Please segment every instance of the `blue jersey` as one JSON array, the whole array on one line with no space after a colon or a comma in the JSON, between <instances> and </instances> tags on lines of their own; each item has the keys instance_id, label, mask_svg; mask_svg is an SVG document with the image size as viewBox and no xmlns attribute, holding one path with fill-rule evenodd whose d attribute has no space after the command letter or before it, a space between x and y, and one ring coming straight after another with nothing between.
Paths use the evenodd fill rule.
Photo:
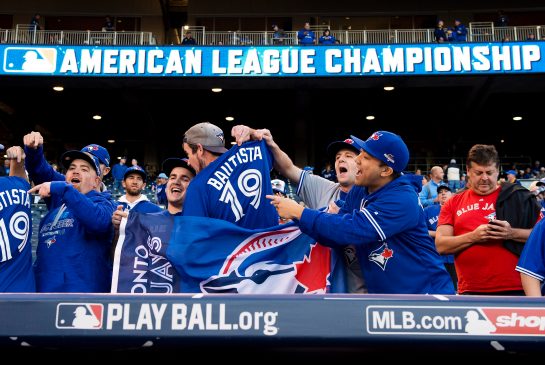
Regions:
<instances>
[{"instance_id":1,"label":"blue jersey","mask_svg":"<svg viewBox=\"0 0 545 365\"><path fill-rule=\"evenodd\" d=\"M0 182L0 292L35 292L36 289L32 267L32 258L31 245L32 227L30 203L30 197L27 192L30 188L30 184L25 180L19 177L1 177Z\"/></svg>"},{"instance_id":2,"label":"blue jersey","mask_svg":"<svg viewBox=\"0 0 545 365\"><path fill-rule=\"evenodd\" d=\"M517 265L516 270L520 272L536 279L543 283L545 279L545 219L543 219L535 225L524 247ZM544 288L542 284L542 294L544 294Z\"/></svg>"},{"instance_id":3,"label":"blue jersey","mask_svg":"<svg viewBox=\"0 0 545 365\"><path fill-rule=\"evenodd\" d=\"M443 294L455 294L452 281L444 266L431 238L428 233L423 212L418 200L418 192L421 187L421 177L406 176L399 177L373 193L369 193L366 188L356 186L351 189L344 205L339 214L330 214L308 209L304 209L300 222L301 230L313 237L320 243L333 247L350 243L356 246L357 253L368 288L368 293Z\"/></svg>"},{"instance_id":4,"label":"blue jersey","mask_svg":"<svg viewBox=\"0 0 545 365\"><path fill-rule=\"evenodd\" d=\"M434 204L424 208L424 211L426 222L427 227L429 231L437 231L437 224L441 208L441 204ZM444 263L454 263L454 255L441 255Z\"/></svg>"},{"instance_id":5,"label":"blue jersey","mask_svg":"<svg viewBox=\"0 0 545 365\"><path fill-rule=\"evenodd\" d=\"M108 192L99 193L93 190L84 195L66 182L51 182L51 198L46 200L49 211L41 221L38 241L37 258L35 264L36 283L38 292L109 292L111 283L111 268L110 250L112 245L113 231L111 220L114 211L116 207Z\"/></svg>"},{"instance_id":6,"label":"blue jersey","mask_svg":"<svg viewBox=\"0 0 545 365\"><path fill-rule=\"evenodd\" d=\"M183 211L183 216L200 216L225 220L245 228L252 229L276 226L279 219L275 209L264 195L272 195L270 172L273 162L272 157L264 141L255 141L238 146L234 146L200 172L191 182L187 190Z\"/></svg>"}]
</instances>

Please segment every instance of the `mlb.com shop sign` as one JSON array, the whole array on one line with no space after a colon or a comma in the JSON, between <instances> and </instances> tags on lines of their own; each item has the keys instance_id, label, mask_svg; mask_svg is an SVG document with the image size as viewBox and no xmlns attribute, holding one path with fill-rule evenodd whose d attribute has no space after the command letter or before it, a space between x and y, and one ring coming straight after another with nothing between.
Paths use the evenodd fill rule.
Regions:
<instances>
[{"instance_id":1,"label":"mlb.com shop sign","mask_svg":"<svg viewBox=\"0 0 545 365\"><path fill-rule=\"evenodd\" d=\"M267 336L275 336L278 332L278 312L266 311L228 311L228 304L222 303L109 303L58 303L56 310L56 321L55 325L57 329L123 331L159 331L163 330L174 331L242 331L254 335L260 333Z\"/></svg>"},{"instance_id":2,"label":"mlb.com shop sign","mask_svg":"<svg viewBox=\"0 0 545 365\"><path fill-rule=\"evenodd\" d=\"M368 306L366 310L366 329L369 334L445 335L480 336L545 336L545 308L490 307L451 307L429 306Z\"/></svg>"}]
</instances>

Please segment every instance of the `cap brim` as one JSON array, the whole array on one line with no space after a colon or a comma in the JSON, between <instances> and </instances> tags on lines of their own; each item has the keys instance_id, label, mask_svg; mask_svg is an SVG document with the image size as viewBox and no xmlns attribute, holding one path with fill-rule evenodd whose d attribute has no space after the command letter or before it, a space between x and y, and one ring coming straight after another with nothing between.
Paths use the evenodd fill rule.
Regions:
<instances>
[{"instance_id":1,"label":"cap brim","mask_svg":"<svg viewBox=\"0 0 545 365\"><path fill-rule=\"evenodd\" d=\"M166 172L167 177L171 174L172 170L176 167L181 167L185 168L190 171L193 175L197 175L194 169L183 159L179 158L169 158L162 162L162 170Z\"/></svg>"},{"instance_id":2,"label":"cap brim","mask_svg":"<svg viewBox=\"0 0 545 365\"><path fill-rule=\"evenodd\" d=\"M222 146L203 146L203 149L207 150L211 152L222 154L228 151L229 150Z\"/></svg>"},{"instance_id":3,"label":"cap brim","mask_svg":"<svg viewBox=\"0 0 545 365\"><path fill-rule=\"evenodd\" d=\"M72 150L64 153L61 157L61 163L67 171L71 164L73 160L79 159L87 161L93 168L96 172L98 176L101 176L100 170L96 168L98 168L95 161L91 155L87 153L76 150ZM97 160L98 162L98 157Z\"/></svg>"},{"instance_id":4,"label":"cap brim","mask_svg":"<svg viewBox=\"0 0 545 365\"><path fill-rule=\"evenodd\" d=\"M123 180L124 180L131 174L136 174L140 175L143 179L145 182L147 179L147 175L144 171L138 170L130 170L132 171L127 171L124 175Z\"/></svg>"},{"instance_id":5,"label":"cap brim","mask_svg":"<svg viewBox=\"0 0 545 365\"><path fill-rule=\"evenodd\" d=\"M331 158L334 159L336 155L340 150L345 149L352 150L359 154L359 151L357 147L352 144L347 143L343 141L337 141L329 144L326 150L327 155Z\"/></svg>"}]
</instances>

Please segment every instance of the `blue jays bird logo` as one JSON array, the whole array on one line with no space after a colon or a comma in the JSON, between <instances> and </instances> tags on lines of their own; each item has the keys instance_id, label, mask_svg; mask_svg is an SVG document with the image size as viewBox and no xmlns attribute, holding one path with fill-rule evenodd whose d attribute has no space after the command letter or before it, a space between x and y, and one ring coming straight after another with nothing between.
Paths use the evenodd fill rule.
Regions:
<instances>
[{"instance_id":1,"label":"blue jays bird logo","mask_svg":"<svg viewBox=\"0 0 545 365\"><path fill-rule=\"evenodd\" d=\"M369 139L376 140L374 141L379 140L382 135L381 133L375 132L369 137Z\"/></svg>"},{"instance_id":2,"label":"blue jays bird logo","mask_svg":"<svg viewBox=\"0 0 545 365\"><path fill-rule=\"evenodd\" d=\"M224 142L224 134L222 131L221 133L217 133L216 136L223 144Z\"/></svg>"},{"instance_id":3,"label":"blue jays bird logo","mask_svg":"<svg viewBox=\"0 0 545 365\"><path fill-rule=\"evenodd\" d=\"M45 244L46 242L48 249L52 244L56 243L56 237L54 236L50 238L49 237L46 241L45 239Z\"/></svg>"},{"instance_id":4,"label":"blue jays bird logo","mask_svg":"<svg viewBox=\"0 0 545 365\"><path fill-rule=\"evenodd\" d=\"M208 278L200 283L201 292L210 293L250 293L255 294L294 293L325 293L330 269L330 253L329 249L318 244L309 237L305 235L295 226L278 230L258 233L249 237L237 246L225 259L219 273Z\"/></svg>"},{"instance_id":5,"label":"blue jays bird logo","mask_svg":"<svg viewBox=\"0 0 545 365\"><path fill-rule=\"evenodd\" d=\"M384 271L389 260L393 257L394 253L393 249L389 249L387 243L384 243L378 248L370 253L368 257L370 261L374 262L376 264Z\"/></svg>"}]
</instances>

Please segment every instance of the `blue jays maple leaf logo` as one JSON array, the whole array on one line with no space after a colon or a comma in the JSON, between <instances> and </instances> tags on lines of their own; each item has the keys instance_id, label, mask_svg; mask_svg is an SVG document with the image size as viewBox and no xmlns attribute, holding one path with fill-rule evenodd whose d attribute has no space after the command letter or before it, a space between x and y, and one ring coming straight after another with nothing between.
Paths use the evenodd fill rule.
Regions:
<instances>
[{"instance_id":1,"label":"blue jays maple leaf logo","mask_svg":"<svg viewBox=\"0 0 545 365\"><path fill-rule=\"evenodd\" d=\"M330 269L330 256L329 249L318 244L309 237L305 238L301 236L301 231L296 227L288 227L278 230L258 233L249 237L238 245L225 260L218 274L212 276L200 283L201 292L208 293L250 293L254 294L317 293L325 293ZM288 244L293 247L300 245L305 249L305 254L302 260L296 260L288 248ZM277 251L284 246L284 251L280 252ZM311 239L315 244L310 244Z\"/></svg>"},{"instance_id":2,"label":"blue jays maple leaf logo","mask_svg":"<svg viewBox=\"0 0 545 365\"><path fill-rule=\"evenodd\" d=\"M377 249L371 252L368 257L370 261L371 261L378 265L383 271L386 269L386 265L389 259L391 259L394 255L394 251L391 249L389 249L387 243L385 243L382 245Z\"/></svg>"},{"instance_id":3,"label":"blue jays maple leaf logo","mask_svg":"<svg viewBox=\"0 0 545 365\"><path fill-rule=\"evenodd\" d=\"M375 132L369 137L369 139L376 140L374 141L379 140L382 135L381 133Z\"/></svg>"}]
</instances>

